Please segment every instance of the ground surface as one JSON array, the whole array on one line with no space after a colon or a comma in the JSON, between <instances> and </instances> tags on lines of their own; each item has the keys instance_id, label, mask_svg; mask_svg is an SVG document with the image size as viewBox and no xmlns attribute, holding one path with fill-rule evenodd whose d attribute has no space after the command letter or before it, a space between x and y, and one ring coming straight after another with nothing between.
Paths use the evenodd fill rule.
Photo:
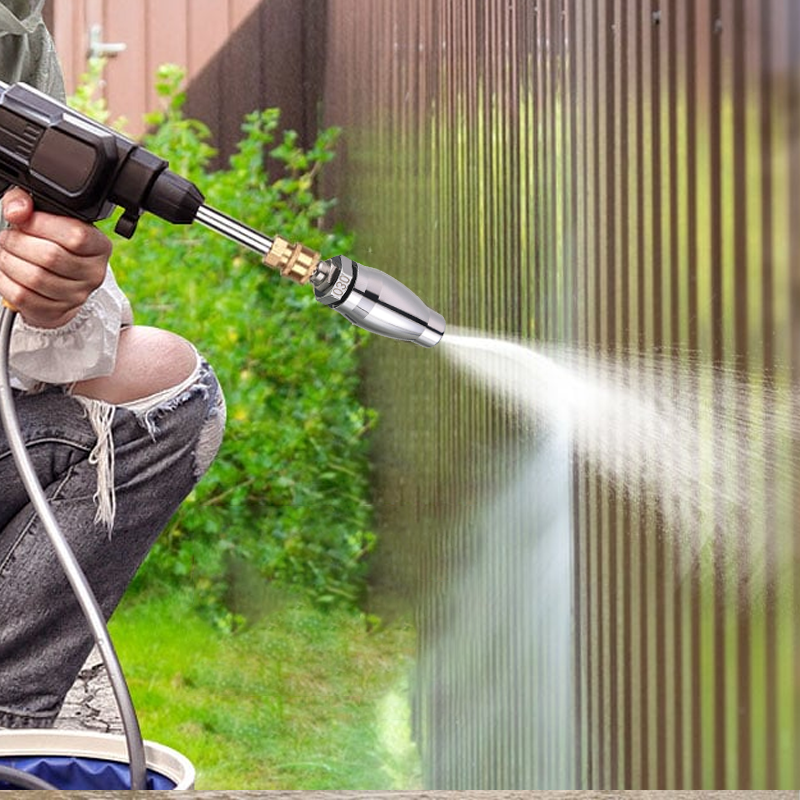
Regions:
<instances>
[{"instance_id":1,"label":"ground surface","mask_svg":"<svg viewBox=\"0 0 800 800\"><path fill-rule=\"evenodd\" d=\"M511 791L432 791L357 792L335 791L284 792L279 791L219 792L214 791L198 792L187 791L182 794L182 798L204 800L255 800L260 797L269 800L345 800L361 798L365 800L467 800L797 800L799 792L795 791L729 791L725 792L705 791ZM115 797L119 798L130 797L130 793L120 792L59 792L40 792L41 800L60 796L90 800ZM149 800L169 800L171 794L167 792L147 792Z\"/></svg>"},{"instance_id":2,"label":"ground surface","mask_svg":"<svg viewBox=\"0 0 800 800\"><path fill-rule=\"evenodd\" d=\"M55 727L61 729L93 731L107 733L122 733L122 727L113 693L99 653L95 648L87 660L66 700Z\"/></svg>"},{"instance_id":3,"label":"ground surface","mask_svg":"<svg viewBox=\"0 0 800 800\"><path fill-rule=\"evenodd\" d=\"M260 796L268 800L353 800L360 798L367 800L494 800L800 800L800 791L567 791L408 791L378 792L318 791L309 792L253 791L246 792L224 791L184 792L182 797L206 800L254 800ZM65 729L123 733L112 690L108 681L99 653L95 650L88 659L68 697L55 727ZM41 793L41 800L60 796L90 800L115 797L130 797L130 793L116 792L75 792ZM166 792L147 792L147 798L165 800L173 796Z\"/></svg>"}]
</instances>

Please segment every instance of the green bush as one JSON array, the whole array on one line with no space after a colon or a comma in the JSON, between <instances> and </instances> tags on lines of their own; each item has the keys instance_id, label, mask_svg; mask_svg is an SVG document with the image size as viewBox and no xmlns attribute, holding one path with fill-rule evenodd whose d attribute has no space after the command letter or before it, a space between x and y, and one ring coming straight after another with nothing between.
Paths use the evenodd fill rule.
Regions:
<instances>
[{"instance_id":1,"label":"green bush","mask_svg":"<svg viewBox=\"0 0 800 800\"><path fill-rule=\"evenodd\" d=\"M357 604L364 588L366 555L373 546L365 437L374 415L360 403L357 352L363 333L317 303L309 287L298 287L262 265L258 256L198 225L178 228L146 215L130 242L114 237L113 268L133 304L137 323L169 328L195 343L217 372L228 402L228 423L223 447L211 470L181 508L146 563L142 580L191 583L202 602L220 608L230 556L246 561L272 582L301 589L322 605ZM274 109L252 113L244 119L242 139L227 168L212 173L208 166L213 155L206 126L183 115L182 71L172 67L161 69L157 86L165 108L147 119L152 131L142 143L199 186L209 204L254 228L308 244L326 257L351 250L352 239L340 230L324 231L320 223L334 201L317 198L314 180L321 166L332 158L338 130L324 130L308 152L298 146L296 132L286 132L276 141L280 113ZM267 152L286 167L283 177L271 182L263 162Z\"/></svg>"}]
</instances>

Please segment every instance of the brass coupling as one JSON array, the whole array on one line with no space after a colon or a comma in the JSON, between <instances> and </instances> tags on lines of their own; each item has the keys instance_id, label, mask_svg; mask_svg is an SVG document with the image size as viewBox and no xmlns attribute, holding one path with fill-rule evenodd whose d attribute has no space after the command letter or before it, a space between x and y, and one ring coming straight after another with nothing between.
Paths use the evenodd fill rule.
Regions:
<instances>
[{"instance_id":1,"label":"brass coupling","mask_svg":"<svg viewBox=\"0 0 800 800\"><path fill-rule=\"evenodd\" d=\"M316 271L321 257L319 253L301 244L292 244L278 235L274 240L269 252L264 256L263 263L272 268L278 270L283 277L287 277L299 284L304 285Z\"/></svg>"}]
</instances>

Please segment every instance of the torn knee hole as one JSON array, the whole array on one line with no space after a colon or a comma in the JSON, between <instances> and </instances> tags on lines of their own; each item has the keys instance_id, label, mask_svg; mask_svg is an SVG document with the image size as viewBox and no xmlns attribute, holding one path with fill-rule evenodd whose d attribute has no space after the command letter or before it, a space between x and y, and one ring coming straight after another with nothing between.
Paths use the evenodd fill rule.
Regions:
<instances>
[{"instance_id":1,"label":"torn knee hole","mask_svg":"<svg viewBox=\"0 0 800 800\"><path fill-rule=\"evenodd\" d=\"M115 451L112 431L114 416L117 408L124 408L134 413L138 421L155 441L158 431L157 418L170 412L199 395L209 399L210 403L195 443L193 471L195 479L199 480L208 469L221 446L226 420L226 408L224 396L210 368L198 354L195 370L186 380L173 387L133 402L116 405L100 400L75 395L75 399L83 405L96 437L96 444L89 457L90 462L97 466L97 491L94 498L97 506L95 522L104 526L111 534L116 512L116 503L114 477Z\"/></svg>"},{"instance_id":2,"label":"torn knee hole","mask_svg":"<svg viewBox=\"0 0 800 800\"><path fill-rule=\"evenodd\" d=\"M193 345L178 335L166 330L142 326L132 326L121 331L113 372L108 375L85 380L73 385L73 394L118 405L143 402L177 390L197 373L199 358Z\"/></svg>"}]
</instances>

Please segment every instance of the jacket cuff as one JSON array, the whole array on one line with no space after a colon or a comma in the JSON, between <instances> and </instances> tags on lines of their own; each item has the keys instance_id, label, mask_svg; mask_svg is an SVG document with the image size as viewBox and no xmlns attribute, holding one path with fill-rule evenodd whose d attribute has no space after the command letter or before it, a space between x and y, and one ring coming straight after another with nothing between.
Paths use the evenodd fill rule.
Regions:
<instances>
[{"instance_id":1,"label":"jacket cuff","mask_svg":"<svg viewBox=\"0 0 800 800\"><path fill-rule=\"evenodd\" d=\"M10 362L12 376L21 388L29 389L40 383L66 384L110 374L114 367L120 328L123 323L131 321L130 306L109 271L106 281L92 293L77 314L63 326L56 328L40 328L29 325L21 317L17 318L12 335Z\"/></svg>"}]
</instances>

